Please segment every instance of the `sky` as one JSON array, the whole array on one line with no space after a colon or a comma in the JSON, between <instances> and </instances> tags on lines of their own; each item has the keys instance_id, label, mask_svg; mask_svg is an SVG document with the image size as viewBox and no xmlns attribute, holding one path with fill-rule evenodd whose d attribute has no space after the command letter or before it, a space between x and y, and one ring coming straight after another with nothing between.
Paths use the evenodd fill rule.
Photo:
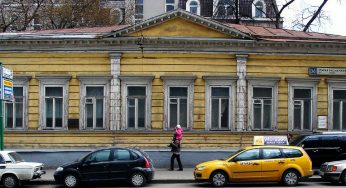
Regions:
<instances>
[{"instance_id":1,"label":"sky","mask_svg":"<svg viewBox=\"0 0 346 188\"><path fill-rule=\"evenodd\" d=\"M325 15L328 16L328 20L323 23L322 27L317 28L317 27L313 28L313 31L341 35L346 36L346 0L329 0L323 9L325 11ZM283 11L282 16L284 19L284 28L292 29L292 21L297 17L297 13L305 7L308 7L312 5L319 6L323 0L297 0L291 4L287 9ZM282 4L288 0L277 0L277 3L280 9Z\"/></svg>"}]
</instances>

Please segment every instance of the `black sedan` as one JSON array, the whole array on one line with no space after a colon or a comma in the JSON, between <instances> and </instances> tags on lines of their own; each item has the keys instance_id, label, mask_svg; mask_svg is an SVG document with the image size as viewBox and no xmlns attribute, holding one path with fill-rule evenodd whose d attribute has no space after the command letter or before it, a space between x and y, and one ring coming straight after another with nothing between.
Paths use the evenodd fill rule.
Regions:
<instances>
[{"instance_id":1,"label":"black sedan","mask_svg":"<svg viewBox=\"0 0 346 188\"><path fill-rule=\"evenodd\" d=\"M82 182L98 181L121 180L128 180L132 186L143 186L152 180L154 175L154 170L150 158L142 151L135 149L115 147L110 148L100 149L87 154L86 156L75 162L63 165L57 168L54 177L56 182L70 188L77 187Z\"/></svg>"}]
</instances>

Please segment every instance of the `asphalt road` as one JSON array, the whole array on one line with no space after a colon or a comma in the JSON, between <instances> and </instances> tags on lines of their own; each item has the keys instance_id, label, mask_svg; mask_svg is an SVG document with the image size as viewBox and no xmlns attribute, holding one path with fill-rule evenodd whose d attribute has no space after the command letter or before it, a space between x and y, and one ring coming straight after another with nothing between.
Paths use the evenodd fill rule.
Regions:
<instances>
[{"instance_id":1,"label":"asphalt road","mask_svg":"<svg viewBox=\"0 0 346 188\"><path fill-rule=\"evenodd\" d=\"M191 188L197 188L212 187L208 184L198 183L176 183L178 184L172 183L157 183L153 184L150 184L145 187L150 188L165 188L169 187L176 188L184 187ZM282 186L277 183L242 183L240 184L230 184L226 187L235 187L244 188L249 187L253 188L262 187L270 187L287 188L286 186ZM341 187L344 185L340 184L334 184L322 182L301 182L296 188L315 188L336 187ZM105 184L99 185L101 184L93 184L83 185L79 187L101 188L120 187L129 187L126 183L122 183L118 182L117 183ZM24 188L63 188L63 186L53 185L25 185Z\"/></svg>"}]
</instances>

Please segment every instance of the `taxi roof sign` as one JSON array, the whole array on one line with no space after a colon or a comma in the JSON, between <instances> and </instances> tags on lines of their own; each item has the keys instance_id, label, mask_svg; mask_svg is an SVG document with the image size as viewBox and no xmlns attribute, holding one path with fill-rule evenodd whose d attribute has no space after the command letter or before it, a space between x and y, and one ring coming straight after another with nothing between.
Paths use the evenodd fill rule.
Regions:
<instances>
[{"instance_id":1,"label":"taxi roof sign","mask_svg":"<svg viewBox=\"0 0 346 188\"><path fill-rule=\"evenodd\" d=\"M284 145L289 145L288 139L287 136L254 136L253 145Z\"/></svg>"}]
</instances>

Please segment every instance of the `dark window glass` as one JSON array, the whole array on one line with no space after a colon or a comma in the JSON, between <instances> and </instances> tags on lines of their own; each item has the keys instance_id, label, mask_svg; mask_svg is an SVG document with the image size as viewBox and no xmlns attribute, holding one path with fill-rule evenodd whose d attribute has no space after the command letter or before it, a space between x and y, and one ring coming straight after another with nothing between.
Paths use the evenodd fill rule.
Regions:
<instances>
[{"instance_id":1,"label":"dark window glass","mask_svg":"<svg viewBox=\"0 0 346 188\"><path fill-rule=\"evenodd\" d=\"M212 97L229 97L229 88L217 87L213 87L212 90Z\"/></svg>"},{"instance_id":2,"label":"dark window glass","mask_svg":"<svg viewBox=\"0 0 346 188\"><path fill-rule=\"evenodd\" d=\"M128 96L146 96L146 87L133 86L129 86L128 89Z\"/></svg>"},{"instance_id":3,"label":"dark window glass","mask_svg":"<svg viewBox=\"0 0 346 188\"><path fill-rule=\"evenodd\" d=\"M273 148L274 149L269 148L267 149L263 149L263 158L265 159L269 159L282 158L282 154L280 150L281 149L277 149Z\"/></svg>"},{"instance_id":4,"label":"dark window glass","mask_svg":"<svg viewBox=\"0 0 346 188\"><path fill-rule=\"evenodd\" d=\"M253 88L253 97L256 98L271 98L272 96L272 88L262 88L257 87Z\"/></svg>"},{"instance_id":5,"label":"dark window glass","mask_svg":"<svg viewBox=\"0 0 346 188\"><path fill-rule=\"evenodd\" d=\"M258 149L251 149L253 150L249 150L242 153L238 155L235 159L237 161L242 161L255 160L259 159L260 150Z\"/></svg>"},{"instance_id":6,"label":"dark window glass","mask_svg":"<svg viewBox=\"0 0 346 188\"><path fill-rule=\"evenodd\" d=\"M118 149L114 151L114 160L131 160L131 153L127 150L122 149Z\"/></svg>"},{"instance_id":7,"label":"dark window glass","mask_svg":"<svg viewBox=\"0 0 346 188\"><path fill-rule=\"evenodd\" d=\"M333 147L338 147L339 145L339 137L337 136L321 136L321 145L319 146L328 148Z\"/></svg>"},{"instance_id":8,"label":"dark window glass","mask_svg":"<svg viewBox=\"0 0 346 188\"><path fill-rule=\"evenodd\" d=\"M187 87L170 87L170 97L179 97L179 96L183 97L187 97L188 93L188 91Z\"/></svg>"},{"instance_id":9,"label":"dark window glass","mask_svg":"<svg viewBox=\"0 0 346 188\"><path fill-rule=\"evenodd\" d=\"M61 87L46 87L46 96L49 97L55 96L57 97L61 96L59 97L63 96L63 88Z\"/></svg>"},{"instance_id":10,"label":"dark window glass","mask_svg":"<svg viewBox=\"0 0 346 188\"><path fill-rule=\"evenodd\" d=\"M307 148L315 148L321 146L321 139L320 141L318 137L311 137L307 138L307 139L303 141L302 146L302 147L306 149Z\"/></svg>"},{"instance_id":11,"label":"dark window glass","mask_svg":"<svg viewBox=\"0 0 346 188\"><path fill-rule=\"evenodd\" d=\"M333 92L333 96L334 100L337 99L346 99L346 90L334 90Z\"/></svg>"},{"instance_id":12,"label":"dark window glass","mask_svg":"<svg viewBox=\"0 0 346 188\"><path fill-rule=\"evenodd\" d=\"M294 89L294 98L297 99L310 99L311 97L311 89Z\"/></svg>"},{"instance_id":13,"label":"dark window glass","mask_svg":"<svg viewBox=\"0 0 346 188\"><path fill-rule=\"evenodd\" d=\"M110 154L110 150L100 150L102 151L98 151L91 154L87 157L85 161L88 162L98 162L109 161Z\"/></svg>"},{"instance_id":14,"label":"dark window glass","mask_svg":"<svg viewBox=\"0 0 346 188\"><path fill-rule=\"evenodd\" d=\"M302 152L296 149L282 149L282 151L286 158L297 158L302 156L304 154L300 153Z\"/></svg>"}]
</instances>

